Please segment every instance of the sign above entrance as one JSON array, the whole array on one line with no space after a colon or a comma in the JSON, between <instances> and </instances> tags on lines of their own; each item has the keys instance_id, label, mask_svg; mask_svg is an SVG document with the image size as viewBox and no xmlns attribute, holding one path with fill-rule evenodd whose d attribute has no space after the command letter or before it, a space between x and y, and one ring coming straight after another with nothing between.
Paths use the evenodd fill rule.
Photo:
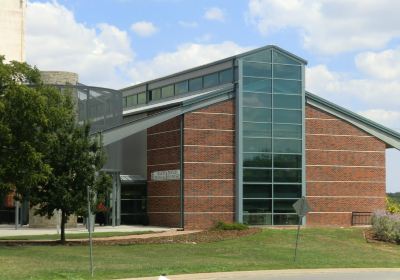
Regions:
<instances>
[{"instance_id":1,"label":"sign above entrance","mask_svg":"<svg viewBox=\"0 0 400 280\"><path fill-rule=\"evenodd\" d=\"M151 173L151 180L154 181L162 181L179 180L180 178L180 171L178 168L177 170L173 170L157 171Z\"/></svg>"}]
</instances>

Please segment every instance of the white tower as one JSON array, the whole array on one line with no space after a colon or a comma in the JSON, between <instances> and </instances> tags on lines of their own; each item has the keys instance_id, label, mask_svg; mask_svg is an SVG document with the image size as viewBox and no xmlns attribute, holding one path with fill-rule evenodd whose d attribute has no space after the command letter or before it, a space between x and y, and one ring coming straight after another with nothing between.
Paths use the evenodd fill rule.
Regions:
<instances>
[{"instance_id":1,"label":"white tower","mask_svg":"<svg viewBox=\"0 0 400 280\"><path fill-rule=\"evenodd\" d=\"M16 60L21 62L25 61L24 34L25 36L25 22L26 0L0 0L0 55L5 55L6 61Z\"/></svg>"}]
</instances>

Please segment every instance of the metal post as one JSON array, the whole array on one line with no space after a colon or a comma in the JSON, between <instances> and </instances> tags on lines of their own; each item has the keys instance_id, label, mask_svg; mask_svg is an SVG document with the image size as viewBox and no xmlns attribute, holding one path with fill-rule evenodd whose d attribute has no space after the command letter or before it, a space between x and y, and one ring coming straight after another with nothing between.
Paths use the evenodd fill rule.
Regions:
<instances>
[{"instance_id":1,"label":"metal post","mask_svg":"<svg viewBox=\"0 0 400 280\"><path fill-rule=\"evenodd\" d=\"M87 186L87 194L88 212L88 217L87 224L88 222L89 241L89 246L90 264L90 271L92 278L94 274L93 263L93 252L92 233L92 215L91 211L90 194L89 186Z\"/></svg>"},{"instance_id":2,"label":"metal post","mask_svg":"<svg viewBox=\"0 0 400 280\"><path fill-rule=\"evenodd\" d=\"M20 224L19 213L20 203L19 201L15 201L15 227L16 231L18 229Z\"/></svg>"},{"instance_id":3,"label":"metal post","mask_svg":"<svg viewBox=\"0 0 400 280\"><path fill-rule=\"evenodd\" d=\"M112 227L114 227L116 226L117 210L116 200L117 192L116 187L115 176L112 176L112 185L113 183L112 190L111 207L112 207L111 211L112 221Z\"/></svg>"},{"instance_id":4,"label":"metal post","mask_svg":"<svg viewBox=\"0 0 400 280\"><path fill-rule=\"evenodd\" d=\"M297 251L299 238L300 228L302 220L302 217L299 216L299 221L297 229L296 243L295 250L294 258L294 262L296 262L297 255Z\"/></svg>"}]
</instances>

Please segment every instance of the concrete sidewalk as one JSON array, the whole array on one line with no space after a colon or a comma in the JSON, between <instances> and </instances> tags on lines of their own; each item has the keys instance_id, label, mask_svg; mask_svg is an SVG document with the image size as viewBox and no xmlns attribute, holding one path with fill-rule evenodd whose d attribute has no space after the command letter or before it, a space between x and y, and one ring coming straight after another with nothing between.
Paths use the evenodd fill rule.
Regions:
<instances>
[{"instance_id":1,"label":"concrete sidewalk","mask_svg":"<svg viewBox=\"0 0 400 280\"><path fill-rule=\"evenodd\" d=\"M247 280L322 280L352 280L356 279L371 280L400 280L400 268L351 268L349 269L304 269L282 270L270 270L250 271L228 272L207 273L175 275L167 276L160 279L181 280L230 280L234 279ZM154 277L119 279L122 280L159 280L159 275Z\"/></svg>"},{"instance_id":2,"label":"concrete sidewalk","mask_svg":"<svg viewBox=\"0 0 400 280\"><path fill-rule=\"evenodd\" d=\"M55 228L35 228L23 227L16 230L15 227L8 225L0 225L0 237L24 236L29 235L41 235L58 234L57 229ZM150 226L135 226L137 225L130 226L124 225L122 226L118 226L114 227L110 226L95 226L94 232L128 232L151 231L158 232L171 230L171 228ZM69 234L80 233L87 233L87 229L84 226L80 225L77 227L71 228L67 228L65 232Z\"/></svg>"}]
</instances>

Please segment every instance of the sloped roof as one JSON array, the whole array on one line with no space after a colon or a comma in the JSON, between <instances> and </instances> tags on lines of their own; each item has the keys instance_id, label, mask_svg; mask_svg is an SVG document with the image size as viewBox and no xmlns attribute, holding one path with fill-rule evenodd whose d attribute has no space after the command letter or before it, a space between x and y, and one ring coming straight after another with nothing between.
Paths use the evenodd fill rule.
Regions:
<instances>
[{"instance_id":1,"label":"sloped roof","mask_svg":"<svg viewBox=\"0 0 400 280\"><path fill-rule=\"evenodd\" d=\"M306 91L306 103L333 115L350 123L354 125L364 131L372 135L386 143L388 147L392 147L400 150L400 133L388 128L362 116L340 106L309 92Z\"/></svg>"}]
</instances>

